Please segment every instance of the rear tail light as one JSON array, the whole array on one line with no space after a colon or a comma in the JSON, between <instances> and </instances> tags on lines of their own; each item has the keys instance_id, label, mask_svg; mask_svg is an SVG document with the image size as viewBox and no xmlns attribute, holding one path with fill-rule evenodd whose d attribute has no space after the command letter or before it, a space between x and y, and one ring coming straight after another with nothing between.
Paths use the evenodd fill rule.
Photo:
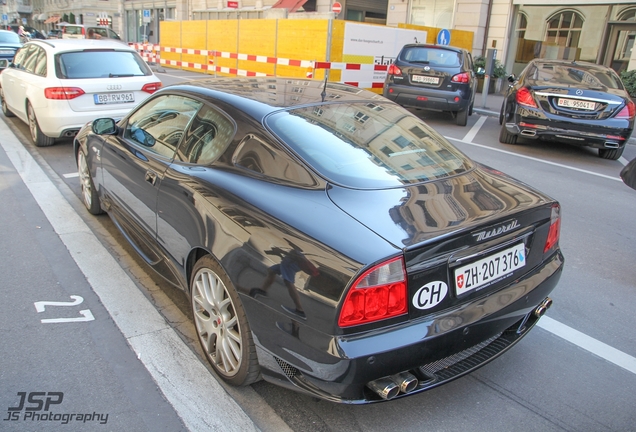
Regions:
<instances>
[{"instance_id":1,"label":"rear tail light","mask_svg":"<svg viewBox=\"0 0 636 432\"><path fill-rule=\"evenodd\" d=\"M452 83L453 82L462 83L469 83L470 81L470 75L467 73L460 73L455 75L451 78Z\"/></svg>"},{"instance_id":2,"label":"rear tail light","mask_svg":"<svg viewBox=\"0 0 636 432\"><path fill-rule=\"evenodd\" d=\"M401 76L402 74L402 73L401 69L394 64L391 64L388 69L388 74L391 75Z\"/></svg>"},{"instance_id":3,"label":"rear tail light","mask_svg":"<svg viewBox=\"0 0 636 432\"><path fill-rule=\"evenodd\" d=\"M81 29L83 37L84 35L85 37L86 33L85 29L83 26Z\"/></svg>"},{"instance_id":4,"label":"rear tail light","mask_svg":"<svg viewBox=\"0 0 636 432\"><path fill-rule=\"evenodd\" d=\"M338 323L339 327L345 327L373 322L404 314L408 311L406 279L403 259L399 257L382 263L370 269L355 280L347 294L340 313Z\"/></svg>"},{"instance_id":5,"label":"rear tail light","mask_svg":"<svg viewBox=\"0 0 636 432\"><path fill-rule=\"evenodd\" d=\"M556 247L558 243L560 235L560 227L561 223L560 206L556 204L552 206L551 213L551 217L550 226L548 234L544 248L544 253L545 253Z\"/></svg>"},{"instance_id":6,"label":"rear tail light","mask_svg":"<svg viewBox=\"0 0 636 432\"><path fill-rule=\"evenodd\" d=\"M45 88L44 92L46 99L61 100L70 100L78 97L86 93L80 88L72 87L52 87L48 88Z\"/></svg>"},{"instance_id":7,"label":"rear tail light","mask_svg":"<svg viewBox=\"0 0 636 432\"><path fill-rule=\"evenodd\" d=\"M161 88L162 84L161 82L154 82L156 83L152 83L146 84L144 85L141 90L143 91L151 94L155 92Z\"/></svg>"},{"instance_id":8,"label":"rear tail light","mask_svg":"<svg viewBox=\"0 0 636 432\"><path fill-rule=\"evenodd\" d=\"M626 119L630 119L634 117L636 114L636 105L633 101L629 100L628 100L625 106L616 116L616 118Z\"/></svg>"},{"instance_id":9,"label":"rear tail light","mask_svg":"<svg viewBox=\"0 0 636 432\"><path fill-rule=\"evenodd\" d=\"M517 91L516 96L516 101L519 105L535 108L539 108L533 98L532 94L528 88L522 87Z\"/></svg>"}]
</instances>

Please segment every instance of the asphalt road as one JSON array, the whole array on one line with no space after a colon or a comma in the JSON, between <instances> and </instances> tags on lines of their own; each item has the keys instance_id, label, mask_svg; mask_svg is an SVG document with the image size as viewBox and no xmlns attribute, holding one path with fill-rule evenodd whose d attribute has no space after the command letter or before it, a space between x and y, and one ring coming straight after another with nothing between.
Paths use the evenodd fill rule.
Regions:
<instances>
[{"instance_id":1,"label":"asphalt road","mask_svg":"<svg viewBox=\"0 0 636 432\"><path fill-rule=\"evenodd\" d=\"M473 159L502 171L543 191L560 201L563 209L561 245L566 261L563 277L553 293L554 305L531 333L509 352L472 374L436 389L392 402L362 406L346 406L320 401L261 382L246 389L225 388L262 430L279 430L281 418L291 429L299 431L384 431L388 430L475 431L632 431L636 422L633 396L636 391L636 337L631 330L636 326L636 266L636 193L621 182L617 175L626 162L636 157L636 146L630 143L620 161L611 161L598 158L595 150L550 143L524 141L512 146L498 143L499 124L496 117L474 113L467 127L459 127L445 114L416 111L432 126ZM76 209L134 278L135 282L191 349L201 359L184 297L161 281L139 261L106 217L92 218L82 210L78 199ZM71 141L61 141L54 146L36 150L75 194L80 194L71 153ZM172 70L157 74L166 84L201 75ZM26 126L14 119L5 119L12 129L27 136ZM494 96L488 105L498 108Z\"/></svg>"}]
</instances>

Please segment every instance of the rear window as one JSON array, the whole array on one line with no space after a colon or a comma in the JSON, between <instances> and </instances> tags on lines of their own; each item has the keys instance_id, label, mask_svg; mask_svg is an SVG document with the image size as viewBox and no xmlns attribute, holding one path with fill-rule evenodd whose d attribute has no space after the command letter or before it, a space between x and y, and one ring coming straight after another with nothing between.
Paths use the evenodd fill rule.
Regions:
<instances>
[{"instance_id":1,"label":"rear window","mask_svg":"<svg viewBox=\"0 0 636 432\"><path fill-rule=\"evenodd\" d=\"M152 74L152 72L144 61L136 52L128 51L102 50L86 50L84 51L70 52L59 54L56 59L56 69L57 77L61 79L77 79L130 77L135 76L147 76Z\"/></svg>"},{"instance_id":2,"label":"rear window","mask_svg":"<svg viewBox=\"0 0 636 432\"><path fill-rule=\"evenodd\" d=\"M620 79L611 69L601 69L595 66L589 67L582 65L577 65L576 63L564 64L538 63L535 68L529 75L534 79L540 81L548 82L552 81L564 84L573 84L577 85L582 84L599 89L605 87L613 89L623 89Z\"/></svg>"},{"instance_id":3,"label":"rear window","mask_svg":"<svg viewBox=\"0 0 636 432\"><path fill-rule=\"evenodd\" d=\"M82 35L84 31L84 29L83 27L75 26L65 26L64 32L67 34L76 35Z\"/></svg>"},{"instance_id":4,"label":"rear window","mask_svg":"<svg viewBox=\"0 0 636 432\"><path fill-rule=\"evenodd\" d=\"M410 62L427 64L432 66L436 66L459 67L461 64L460 56L457 52L444 49L424 47L409 47L404 49L401 55L401 59Z\"/></svg>"},{"instance_id":5,"label":"rear window","mask_svg":"<svg viewBox=\"0 0 636 432\"><path fill-rule=\"evenodd\" d=\"M266 123L279 138L326 179L343 186L361 189L372 189L396 187L443 178L464 172L472 167L470 160L417 117L397 105L373 102L367 103L322 105L275 113L266 119Z\"/></svg>"}]
</instances>

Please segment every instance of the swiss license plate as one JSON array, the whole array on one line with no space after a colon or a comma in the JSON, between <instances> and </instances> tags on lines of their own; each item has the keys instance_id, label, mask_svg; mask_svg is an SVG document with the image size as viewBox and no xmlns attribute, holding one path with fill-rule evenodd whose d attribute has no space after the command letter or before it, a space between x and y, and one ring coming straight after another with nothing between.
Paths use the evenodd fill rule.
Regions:
<instances>
[{"instance_id":1,"label":"swiss license plate","mask_svg":"<svg viewBox=\"0 0 636 432\"><path fill-rule=\"evenodd\" d=\"M127 103L131 103L135 102L134 93L114 93L94 94L94 100L95 104L110 104Z\"/></svg>"},{"instance_id":2,"label":"swiss license plate","mask_svg":"<svg viewBox=\"0 0 636 432\"><path fill-rule=\"evenodd\" d=\"M591 101L587 101L571 99L558 98L557 105L562 107L589 110L594 110L596 106L596 103Z\"/></svg>"},{"instance_id":3,"label":"swiss license plate","mask_svg":"<svg viewBox=\"0 0 636 432\"><path fill-rule=\"evenodd\" d=\"M458 296L468 292L492 283L508 275L515 270L525 266L526 261L524 244L521 243L514 246L467 265L458 268L454 271L456 292Z\"/></svg>"},{"instance_id":4,"label":"swiss license plate","mask_svg":"<svg viewBox=\"0 0 636 432\"><path fill-rule=\"evenodd\" d=\"M439 78L437 77L427 76L417 75L413 75L412 78L413 81L416 82L428 84L433 84L437 85L439 82Z\"/></svg>"}]
</instances>

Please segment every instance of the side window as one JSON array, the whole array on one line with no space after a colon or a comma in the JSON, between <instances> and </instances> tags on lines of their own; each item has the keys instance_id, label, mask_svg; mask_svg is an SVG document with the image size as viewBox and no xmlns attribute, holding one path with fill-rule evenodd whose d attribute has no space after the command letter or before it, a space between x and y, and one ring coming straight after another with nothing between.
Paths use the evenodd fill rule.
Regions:
<instances>
[{"instance_id":1,"label":"side window","mask_svg":"<svg viewBox=\"0 0 636 432\"><path fill-rule=\"evenodd\" d=\"M124 137L165 158L172 159L179 143L190 121L200 107L201 102L177 95L162 95L150 101L135 112L129 119L124 132Z\"/></svg>"},{"instance_id":2,"label":"side window","mask_svg":"<svg viewBox=\"0 0 636 432\"><path fill-rule=\"evenodd\" d=\"M33 45L30 45L21 62L20 63L20 68L28 72L34 72L35 63L37 59L36 49L37 47Z\"/></svg>"},{"instance_id":3,"label":"side window","mask_svg":"<svg viewBox=\"0 0 636 432\"><path fill-rule=\"evenodd\" d=\"M254 136L247 136L238 147L233 156L233 163L237 166L254 172L273 179L300 185L310 186L315 184L313 178L305 168L297 161L291 158L289 154L262 141Z\"/></svg>"},{"instance_id":4,"label":"side window","mask_svg":"<svg viewBox=\"0 0 636 432\"><path fill-rule=\"evenodd\" d=\"M34 71L36 75L42 76L46 76L47 72L47 61L46 54L45 50L39 47L37 49L37 58Z\"/></svg>"},{"instance_id":5,"label":"side window","mask_svg":"<svg viewBox=\"0 0 636 432\"><path fill-rule=\"evenodd\" d=\"M18 66L22 65L30 46L26 46L18 50L14 58L13 63Z\"/></svg>"},{"instance_id":6,"label":"side window","mask_svg":"<svg viewBox=\"0 0 636 432\"><path fill-rule=\"evenodd\" d=\"M223 114L212 107L207 106L203 106L193 120L178 151L178 158L185 162L201 164L209 164L215 160L226 148L231 141L235 133L235 124Z\"/></svg>"}]
</instances>

